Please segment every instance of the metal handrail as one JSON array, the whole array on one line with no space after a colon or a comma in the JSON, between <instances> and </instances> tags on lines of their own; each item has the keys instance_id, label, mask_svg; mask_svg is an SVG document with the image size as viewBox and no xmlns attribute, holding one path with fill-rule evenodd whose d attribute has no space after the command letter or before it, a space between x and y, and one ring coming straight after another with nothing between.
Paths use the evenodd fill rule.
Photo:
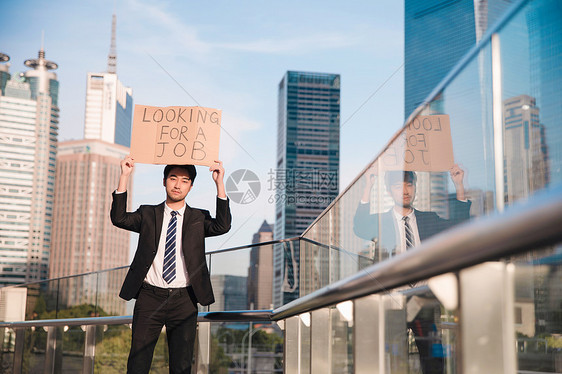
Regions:
<instances>
[{"instance_id":1,"label":"metal handrail","mask_svg":"<svg viewBox=\"0 0 562 374\"><path fill-rule=\"evenodd\" d=\"M205 255L210 255L228 252L237 250L246 249L268 245L270 245L288 242L297 241L301 239L300 237L290 237L292 238L280 239L256 243L234 247L223 249L214 250L205 252Z\"/></svg>"},{"instance_id":2,"label":"metal handrail","mask_svg":"<svg viewBox=\"0 0 562 374\"><path fill-rule=\"evenodd\" d=\"M133 316L118 316L96 317L77 318L38 320L33 320L13 322L0 322L0 328L24 328L50 326L61 326L114 325L131 324ZM240 322L271 321L271 316L272 310L241 310L237 311L205 312L198 313L198 322Z\"/></svg>"},{"instance_id":3,"label":"metal handrail","mask_svg":"<svg viewBox=\"0 0 562 374\"><path fill-rule=\"evenodd\" d=\"M82 277L102 273L109 272L117 270L128 269L130 265L125 265L123 266L100 270L77 274L64 276L42 280L35 281L13 285L0 285L0 288L7 287L24 287L35 284L39 284L47 282L52 282L66 279ZM300 237L293 237L291 238L281 239L257 243L223 249L207 251L204 255L211 255L256 247L275 244L288 242L297 241L301 239Z\"/></svg>"},{"instance_id":4,"label":"metal handrail","mask_svg":"<svg viewBox=\"0 0 562 374\"><path fill-rule=\"evenodd\" d=\"M509 207L503 212L462 224L433 237L415 248L383 262L370 266L351 276L320 289L273 310L272 319L279 320L355 298L382 292L441 274L452 272L487 261L496 260L534 248L538 249L544 246L558 244L562 239L562 185L558 187L538 193L524 203Z\"/></svg>"}]
</instances>

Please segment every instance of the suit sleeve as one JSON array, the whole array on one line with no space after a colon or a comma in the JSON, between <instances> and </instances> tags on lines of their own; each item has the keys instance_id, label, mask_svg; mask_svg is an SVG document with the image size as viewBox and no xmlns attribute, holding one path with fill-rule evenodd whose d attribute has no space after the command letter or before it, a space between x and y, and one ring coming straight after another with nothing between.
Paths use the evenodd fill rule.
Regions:
<instances>
[{"instance_id":1,"label":"suit sleeve","mask_svg":"<svg viewBox=\"0 0 562 374\"><path fill-rule=\"evenodd\" d=\"M114 192L112 195L113 199L111 207L110 216L112 223L117 227L127 230L135 232L140 232L142 217L140 209L134 212L126 212L127 198L127 192L122 193L118 194Z\"/></svg>"},{"instance_id":2,"label":"suit sleeve","mask_svg":"<svg viewBox=\"0 0 562 374\"><path fill-rule=\"evenodd\" d=\"M366 203L360 203L355 213L353 224L353 228L356 235L361 238L368 240L372 240L378 236L378 226L379 214L370 214L370 204Z\"/></svg>"},{"instance_id":3,"label":"suit sleeve","mask_svg":"<svg viewBox=\"0 0 562 374\"><path fill-rule=\"evenodd\" d=\"M229 199L224 200L217 197L216 206L216 218L212 218L208 211L203 211L205 218L204 224L205 226L205 237L216 236L221 235L226 233L230 230L231 224L231 215L229 205Z\"/></svg>"},{"instance_id":4,"label":"suit sleeve","mask_svg":"<svg viewBox=\"0 0 562 374\"><path fill-rule=\"evenodd\" d=\"M470 213L471 201L469 200L465 202L454 199L451 203L451 215L450 219L454 225L460 223L469 219L470 217Z\"/></svg>"}]
</instances>

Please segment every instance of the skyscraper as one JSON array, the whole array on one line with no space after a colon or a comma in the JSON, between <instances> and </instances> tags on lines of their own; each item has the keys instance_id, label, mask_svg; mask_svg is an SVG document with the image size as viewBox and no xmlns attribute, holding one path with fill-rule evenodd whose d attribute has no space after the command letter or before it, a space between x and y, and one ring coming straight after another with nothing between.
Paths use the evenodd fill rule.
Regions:
<instances>
[{"instance_id":1,"label":"skyscraper","mask_svg":"<svg viewBox=\"0 0 562 374\"><path fill-rule=\"evenodd\" d=\"M512 203L517 200L528 197L536 191L545 187L548 180L548 161L544 126L539 123L539 109L534 98L527 95L521 95L505 100L503 104L504 110L504 165L505 195L506 203Z\"/></svg>"},{"instance_id":2,"label":"skyscraper","mask_svg":"<svg viewBox=\"0 0 562 374\"><path fill-rule=\"evenodd\" d=\"M129 152L129 148L99 140L86 140L59 142L56 168L55 203L53 218L53 234L49 278L53 278L85 273L127 265L129 260L129 249L130 233L113 226L108 213L112 202L111 193L117 186L121 170L120 162ZM90 301L89 297L95 294L97 284L89 285L87 278L81 278L78 282L84 282L61 292L59 296L61 305L71 306ZM120 279L112 281L108 281L104 288L107 294L113 291L111 300L116 301L115 296L119 293ZM122 303L105 305L98 299L98 304L107 312L118 311ZM128 204L131 205L132 195L128 186Z\"/></svg>"},{"instance_id":3,"label":"skyscraper","mask_svg":"<svg viewBox=\"0 0 562 374\"><path fill-rule=\"evenodd\" d=\"M25 65L33 69L21 74L10 75L7 65L3 65L0 69L2 88L0 98L0 266L0 284L15 284L38 280L47 278L50 251L54 194L55 168L59 116L58 99L58 83L56 74L50 71L58 67L56 63L47 60L42 46L37 59L26 60ZM8 57L4 54L0 61L7 61Z\"/></svg>"},{"instance_id":4,"label":"skyscraper","mask_svg":"<svg viewBox=\"0 0 562 374\"><path fill-rule=\"evenodd\" d=\"M272 305L273 258L273 247L271 244L252 248L250 254L250 265L248 271L248 305L250 308L253 304L254 309L270 309ZM271 241L273 240L273 232L271 226L264 220L258 232L254 234L252 244Z\"/></svg>"},{"instance_id":5,"label":"skyscraper","mask_svg":"<svg viewBox=\"0 0 562 374\"><path fill-rule=\"evenodd\" d=\"M405 0L405 99L404 114L406 118L415 110L447 74L482 36L487 29L491 26L508 7L512 0L460 0L454 1L432 0Z\"/></svg>"},{"instance_id":6,"label":"skyscraper","mask_svg":"<svg viewBox=\"0 0 562 374\"><path fill-rule=\"evenodd\" d=\"M88 73L87 78L87 82L84 137L87 139L97 139L130 147L131 126L133 109L132 89L123 85L119 80L116 73L116 16L113 14L112 25L112 32L110 52L108 56L108 68L106 73Z\"/></svg>"},{"instance_id":7,"label":"skyscraper","mask_svg":"<svg viewBox=\"0 0 562 374\"><path fill-rule=\"evenodd\" d=\"M98 74L88 73L88 86L86 100L85 133L87 140L60 142L57 160L53 241L50 270L51 278L104 270L126 265L129 259L130 233L113 226L108 215L111 203L111 193L117 186L120 174L120 162L130 151L128 147L130 140L132 101L131 90L122 86L116 75L115 26L115 16L113 16L111 47L108 60L108 73ZM76 281L81 282L60 295L60 302L67 307L90 301L99 286L85 277ZM114 300L118 293L121 279L104 279L104 289L112 296L105 300L97 299L98 303L107 312L120 312L123 304ZM127 190L130 207L132 197L132 179ZM92 118L100 120L98 127L92 125ZM121 274L108 275L121 278Z\"/></svg>"},{"instance_id":8,"label":"skyscraper","mask_svg":"<svg viewBox=\"0 0 562 374\"><path fill-rule=\"evenodd\" d=\"M278 90L278 130L277 163L274 177L276 188L276 210L275 233L276 239L288 238L300 235L331 202L339 192L340 89L340 76L336 74L288 71L280 82ZM277 306L297 298L299 293L298 279L299 257L298 242L291 242L286 246L276 246L274 257L274 305Z\"/></svg>"}]
</instances>

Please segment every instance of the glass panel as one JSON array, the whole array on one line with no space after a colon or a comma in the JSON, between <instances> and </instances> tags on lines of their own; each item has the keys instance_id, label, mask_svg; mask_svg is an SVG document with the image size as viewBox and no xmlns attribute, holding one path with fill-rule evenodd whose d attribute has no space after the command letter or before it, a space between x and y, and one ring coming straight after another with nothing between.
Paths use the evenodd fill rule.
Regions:
<instances>
[{"instance_id":1,"label":"glass panel","mask_svg":"<svg viewBox=\"0 0 562 374\"><path fill-rule=\"evenodd\" d=\"M210 305L210 311L241 310L245 310L249 309L248 298L248 273L250 265L250 249L219 253L211 255L212 271L210 275L212 285L215 298L215 303Z\"/></svg>"},{"instance_id":2,"label":"glass panel","mask_svg":"<svg viewBox=\"0 0 562 374\"><path fill-rule=\"evenodd\" d=\"M0 345L1 343L0 356L0 367L2 372L10 372L12 371L6 368L13 368L14 353L15 349L16 333L13 329L9 328L0 328L1 338Z\"/></svg>"},{"instance_id":3,"label":"glass panel","mask_svg":"<svg viewBox=\"0 0 562 374\"><path fill-rule=\"evenodd\" d=\"M80 326L65 327L63 328L62 341L62 354L61 371L67 373L82 373L84 354L85 332Z\"/></svg>"},{"instance_id":4,"label":"glass panel","mask_svg":"<svg viewBox=\"0 0 562 374\"><path fill-rule=\"evenodd\" d=\"M108 326L98 326L96 330L96 341L94 371L96 373L121 373L126 372L127 362L130 347L131 337L131 330L129 325L110 325ZM155 348L150 373L160 373L164 374L169 372L168 363L168 353L167 342L165 332L162 332Z\"/></svg>"},{"instance_id":5,"label":"glass panel","mask_svg":"<svg viewBox=\"0 0 562 374\"><path fill-rule=\"evenodd\" d=\"M131 330L129 325L111 325L107 326L97 326L96 331L95 359L94 364L94 373L122 373L126 372L128 354L129 354L131 338Z\"/></svg>"},{"instance_id":6,"label":"glass panel","mask_svg":"<svg viewBox=\"0 0 562 374\"><path fill-rule=\"evenodd\" d=\"M22 316L13 320L53 319L62 318L76 318L115 315L131 315L134 301L127 302L119 298L119 292L124 279L129 267L121 268L34 283L17 286L6 287L2 288L2 295L10 305L11 316L20 315ZM23 308L19 311L15 309L17 305Z\"/></svg>"},{"instance_id":7,"label":"glass panel","mask_svg":"<svg viewBox=\"0 0 562 374\"><path fill-rule=\"evenodd\" d=\"M211 330L211 352L210 373L282 373L283 369L283 333L275 323L212 323Z\"/></svg>"},{"instance_id":8,"label":"glass panel","mask_svg":"<svg viewBox=\"0 0 562 374\"><path fill-rule=\"evenodd\" d=\"M23 355L22 372L25 373L42 373L46 362L47 338L47 333L46 328L40 327L33 327L29 329L26 329L25 334L24 351Z\"/></svg>"},{"instance_id":9,"label":"glass panel","mask_svg":"<svg viewBox=\"0 0 562 374\"><path fill-rule=\"evenodd\" d=\"M515 291L514 316L518 369L524 371L562 373L562 246L558 245L538 251L526 253L511 260L516 266L515 271Z\"/></svg>"},{"instance_id":10,"label":"glass panel","mask_svg":"<svg viewBox=\"0 0 562 374\"><path fill-rule=\"evenodd\" d=\"M274 293L274 281L282 285L281 272L274 274L274 244L258 245L254 247L225 252L213 253L209 256L211 265L211 280L215 297L215 303L210 306L210 311L237 310L268 310L273 308L274 298L281 296L282 288L278 287ZM282 253L285 243L281 243L280 246Z\"/></svg>"},{"instance_id":11,"label":"glass panel","mask_svg":"<svg viewBox=\"0 0 562 374\"><path fill-rule=\"evenodd\" d=\"M26 285L22 287L27 289L26 312L26 320L37 319L42 319L57 318L56 315L58 303L59 280L53 280Z\"/></svg>"},{"instance_id":12,"label":"glass panel","mask_svg":"<svg viewBox=\"0 0 562 374\"><path fill-rule=\"evenodd\" d=\"M126 315L132 315L132 309L134 305L134 300L127 302L119 297L119 293L124 279L129 268L124 268L115 270L98 272L97 277L97 295L96 302L98 315L102 316L107 315L117 316Z\"/></svg>"},{"instance_id":13,"label":"glass panel","mask_svg":"<svg viewBox=\"0 0 562 374\"><path fill-rule=\"evenodd\" d=\"M59 284L58 301L57 316L52 318L74 318L93 317L97 315L107 315L104 311L99 309L96 304L97 294L97 273L60 279Z\"/></svg>"},{"instance_id":14,"label":"glass panel","mask_svg":"<svg viewBox=\"0 0 562 374\"><path fill-rule=\"evenodd\" d=\"M287 242L279 243L273 245L273 268L275 271L273 274L273 303L275 309L301 296L300 289L302 285L300 281L302 261L300 260L301 256L301 241L289 241Z\"/></svg>"},{"instance_id":15,"label":"glass panel","mask_svg":"<svg viewBox=\"0 0 562 374\"><path fill-rule=\"evenodd\" d=\"M510 203L523 199L546 187L558 185L562 182L562 153L561 149L562 137L561 117L562 113L562 72L560 68L562 64L562 13L559 1L554 0L531 1L499 33L502 69L502 101L504 134L505 200Z\"/></svg>"},{"instance_id":16,"label":"glass panel","mask_svg":"<svg viewBox=\"0 0 562 374\"><path fill-rule=\"evenodd\" d=\"M458 331L458 314L445 308L428 287L419 285L414 288L409 287L401 289L396 289L384 295L382 299L384 312L384 329L385 365L389 373L456 373L456 351Z\"/></svg>"}]
</instances>

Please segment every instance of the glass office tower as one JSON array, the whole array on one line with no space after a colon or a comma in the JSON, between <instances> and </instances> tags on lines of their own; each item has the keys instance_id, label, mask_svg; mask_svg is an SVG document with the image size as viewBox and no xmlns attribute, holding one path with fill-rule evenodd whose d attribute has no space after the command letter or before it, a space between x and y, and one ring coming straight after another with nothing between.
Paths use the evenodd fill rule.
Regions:
<instances>
[{"instance_id":1,"label":"glass office tower","mask_svg":"<svg viewBox=\"0 0 562 374\"><path fill-rule=\"evenodd\" d=\"M85 123L84 137L87 139L96 139L125 146L130 147L133 106L133 96L132 88L124 86L118 78L116 71L117 58L116 49L116 16L113 14L112 25L112 34L110 51L108 55L108 65L107 72L103 73L88 73L87 80Z\"/></svg>"},{"instance_id":2,"label":"glass office tower","mask_svg":"<svg viewBox=\"0 0 562 374\"><path fill-rule=\"evenodd\" d=\"M487 29L493 24L510 5L511 0L462 0L454 1L432 0L405 0L405 98L404 105L406 118L415 110L447 74L482 36Z\"/></svg>"},{"instance_id":3,"label":"glass office tower","mask_svg":"<svg viewBox=\"0 0 562 374\"><path fill-rule=\"evenodd\" d=\"M279 84L278 109L278 144L276 169L271 174L276 190L276 210L275 239L289 238L300 235L331 202L338 195L339 187L340 102L340 76L336 74L288 71ZM280 305L295 299L299 294L298 274L299 262L299 247L293 241L282 249L276 248L274 258L274 305Z\"/></svg>"},{"instance_id":4,"label":"glass office tower","mask_svg":"<svg viewBox=\"0 0 562 374\"><path fill-rule=\"evenodd\" d=\"M0 183L0 285L9 285L39 280L47 278L51 239L56 156L59 115L58 100L58 83L56 73L49 71L58 68L56 63L46 60L44 48L39 51L38 58L26 60L25 66L32 68L24 73L10 75L6 64L2 69L2 92L0 96Z\"/></svg>"}]
</instances>

